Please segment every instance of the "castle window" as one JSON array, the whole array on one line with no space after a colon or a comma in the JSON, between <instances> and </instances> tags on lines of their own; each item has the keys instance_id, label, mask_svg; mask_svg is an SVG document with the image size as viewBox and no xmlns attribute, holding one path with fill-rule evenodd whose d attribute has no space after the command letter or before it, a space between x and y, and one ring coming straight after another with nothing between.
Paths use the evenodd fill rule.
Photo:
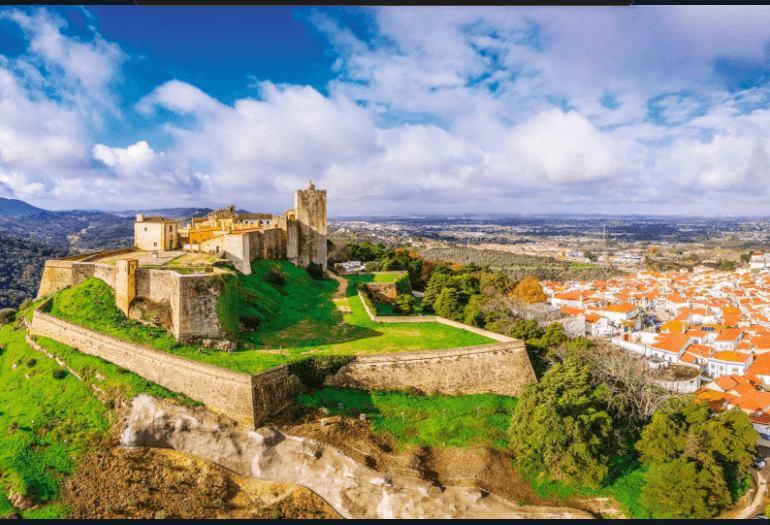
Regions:
<instances>
[{"instance_id":1,"label":"castle window","mask_svg":"<svg viewBox=\"0 0 770 525\"><path fill-rule=\"evenodd\" d=\"M154 242L154 247L157 247L157 242Z\"/></svg>"},{"instance_id":2,"label":"castle window","mask_svg":"<svg viewBox=\"0 0 770 525\"><path fill-rule=\"evenodd\" d=\"M149 230L148 229L146 226L144 229L145 232Z\"/></svg>"}]
</instances>

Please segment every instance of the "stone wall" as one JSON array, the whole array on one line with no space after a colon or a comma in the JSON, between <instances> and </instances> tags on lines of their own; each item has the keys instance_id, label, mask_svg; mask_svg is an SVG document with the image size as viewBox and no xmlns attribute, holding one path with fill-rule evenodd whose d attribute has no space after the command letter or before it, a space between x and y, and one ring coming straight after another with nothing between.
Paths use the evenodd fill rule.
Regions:
<instances>
[{"instance_id":1,"label":"stone wall","mask_svg":"<svg viewBox=\"0 0 770 525\"><path fill-rule=\"evenodd\" d=\"M255 421L261 421L279 412L292 402L303 386L300 380L294 375L288 375L288 365L283 364L274 368L252 376L252 393L253 397Z\"/></svg>"},{"instance_id":2,"label":"stone wall","mask_svg":"<svg viewBox=\"0 0 770 525\"><path fill-rule=\"evenodd\" d=\"M334 375L327 378L327 384L334 386L345 386L357 388L382 388L403 389L409 387L415 388L425 393L464 394L490 393L517 397L524 385L536 381L523 341L515 340L512 342L430 351L358 355L356 360L343 367Z\"/></svg>"},{"instance_id":3,"label":"stone wall","mask_svg":"<svg viewBox=\"0 0 770 525\"><path fill-rule=\"evenodd\" d=\"M285 365L254 375L224 369L125 341L52 316L41 311L49 304L48 300L35 310L29 334L47 337L73 347L86 354L97 356L136 373L146 379L176 392L182 393L205 404L208 408L226 415L239 422L254 427L266 417L277 413L290 403L299 386L299 380L294 376L289 376Z\"/></svg>"},{"instance_id":4,"label":"stone wall","mask_svg":"<svg viewBox=\"0 0 770 525\"><path fill-rule=\"evenodd\" d=\"M395 282L387 283L375 283L366 283L367 290L370 297L373 302L382 304L395 305L395 300L398 294L398 289Z\"/></svg>"},{"instance_id":5,"label":"stone wall","mask_svg":"<svg viewBox=\"0 0 770 525\"><path fill-rule=\"evenodd\" d=\"M109 285L114 291L116 284L117 266L99 263L89 262L76 262L72 264L72 278L71 285L75 286L89 278L94 277L100 279Z\"/></svg>"},{"instance_id":6,"label":"stone wall","mask_svg":"<svg viewBox=\"0 0 770 525\"><path fill-rule=\"evenodd\" d=\"M52 260L48 260L45 264L38 291L38 298L58 291L72 285L72 261Z\"/></svg>"},{"instance_id":7,"label":"stone wall","mask_svg":"<svg viewBox=\"0 0 770 525\"><path fill-rule=\"evenodd\" d=\"M249 256L250 252L250 235L245 233L243 234L232 234L223 236L224 248L227 259L233 263L235 267L245 275L249 275L251 271Z\"/></svg>"},{"instance_id":8,"label":"stone wall","mask_svg":"<svg viewBox=\"0 0 770 525\"><path fill-rule=\"evenodd\" d=\"M180 343L196 342L205 337L209 338L224 337L223 333L219 328L215 310L217 302L217 293L215 285L211 283L211 275L178 275L179 280L178 291L178 324L174 335Z\"/></svg>"},{"instance_id":9,"label":"stone wall","mask_svg":"<svg viewBox=\"0 0 770 525\"><path fill-rule=\"evenodd\" d=\"M215 309L217 298L216 288L211 282L211 275L182 275L172 271L138 268L136 272L136 297L145 298L158 303L166 299L170 305L172 314L173 334L179 343L197 343L200 338L216 338L224 335L218 326Z\"/></svg>"},{"instance_id":10,"label":"stone wall","mask_svg":"<svg viewBox=\"0 0 770 525\"><path fill-rule=\"evenodd\" d=\"M391 388L400 389L412 387L427 393L436 391L448 394L492 393L517 397L523 385L537 381L523 341L437 316L374 316L358 292L368 316L375 322L396 323L436 322L481 335L499 342L492 344L432 351L358 355L355 360L327 379L328 384L338 386L350 386L360 388Z\"/></svg>"}]
</instances>

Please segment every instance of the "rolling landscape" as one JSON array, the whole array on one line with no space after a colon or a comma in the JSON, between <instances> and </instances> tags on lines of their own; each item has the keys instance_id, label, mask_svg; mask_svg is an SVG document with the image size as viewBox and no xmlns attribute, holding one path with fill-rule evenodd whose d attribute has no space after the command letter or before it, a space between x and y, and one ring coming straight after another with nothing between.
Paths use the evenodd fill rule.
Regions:
<instances>
[{"instance_id":1,"label":"rolling landscape","mask_svg":"<svg viewBox=\"0 0 770 525\"><path fill-rule=\"evenodd\" d=\"M79 6L0 6L0 519L766 519L770 501L770 223L767 210L770 120L768 8L762 6L466 7L246 6Z\"/></svg>"}]
</instances>

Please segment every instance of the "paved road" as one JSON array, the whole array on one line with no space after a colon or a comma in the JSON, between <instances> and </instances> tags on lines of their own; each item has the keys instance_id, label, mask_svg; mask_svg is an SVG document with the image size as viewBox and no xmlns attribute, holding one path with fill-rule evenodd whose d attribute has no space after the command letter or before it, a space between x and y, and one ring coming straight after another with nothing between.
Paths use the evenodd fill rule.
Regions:
<instances>
[{"instance_id":1,"label":"paved road","mask_svg":"<svg viewBox=\"0 0 770 525\"><path fill-rule=\"evenodd\" d=\"M751 506L736 516L735 519L752 519L757 516L763 514L767 505L768 489L768 480L770 476L770 464L761 470L751 469L751 473L757 486L757 494L755 495Z\"/></svg>"}]
</instances>

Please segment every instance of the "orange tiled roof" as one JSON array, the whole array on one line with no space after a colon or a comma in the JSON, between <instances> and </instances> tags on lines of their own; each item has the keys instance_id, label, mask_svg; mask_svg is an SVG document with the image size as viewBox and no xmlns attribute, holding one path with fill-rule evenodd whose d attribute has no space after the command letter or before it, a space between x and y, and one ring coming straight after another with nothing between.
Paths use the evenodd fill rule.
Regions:
<instances>
[{"instance_id":1,"label":"orange tiled roof","mask_svg":"<svg viewBox=\"0 0 770 525\"><path fill-rule=\"evenodd\" d=\"M713 348L707 345L693 344L687 348L685 353L692 354L699 357L708 357L713 350Z\"/></svg>"},{"instance_id":2,"label":"orange tiled roof","mask_svg":"<svg viewBox=\"0 0 770 525\"><path fill-rule=\"evenodd\" d=\"M729 375L725 375L718 378L713 381L726 392L733 389L739 384L738 381Z\"/></svg>"},{"instance_id":3,"label":"orange tiled roof","mask_svg":"<svg viewBox=\"0 0 770 525\"><path fill-rule=\"evenodd\" d=\"M673 332L659 341L653 344L652 347L656 349L672 353L678 353L687 343L690 339L689 335L677 332Z\"/></svg>"},{"instance_id":4,"label":"orange tiled roof","mask_svg":"<svg viewBox=\"0 0 770 525\"><path fill-rule=\"evenodd\" d=\"M624 313L628 313L636 309L636 306L632 305L628 303L623 303L621 304L615 304L608 306L606 310L611 312Z\"/></svg>"},{"instance_id":5,"label":"orange tiled roof","mask_svg":"<svg viewBox=\"0 0 770 525\"><path fill-rule=\"evenodd\" d=\"M717 360L729 362L734 362L741 363L746 361L752 356L749 354L727 350L725 351L720 351L715 353L711 358Z\"/></svg>"},{"instance_id":6,"label":"orange tiled roof","mask_svg":"<svg viewBox=\"0 0 770 525\"><path fill-rule=\"evenodd\" d=\"M766 376L770 375L770 353L759 354L750 367L749 370L750 374Z\"/></svg>"},{"instance_id":7,"label":"orange tiled roof","mask_svg":"<svg viewBox=\"0 0 770 525\"><path fill-rule=\"evenodd\" d=\"M716 341L724 342L728 342L735 341L741 336L742 330L740 329L725 329L717 336Z\"/></svg>"}]
</instances>

